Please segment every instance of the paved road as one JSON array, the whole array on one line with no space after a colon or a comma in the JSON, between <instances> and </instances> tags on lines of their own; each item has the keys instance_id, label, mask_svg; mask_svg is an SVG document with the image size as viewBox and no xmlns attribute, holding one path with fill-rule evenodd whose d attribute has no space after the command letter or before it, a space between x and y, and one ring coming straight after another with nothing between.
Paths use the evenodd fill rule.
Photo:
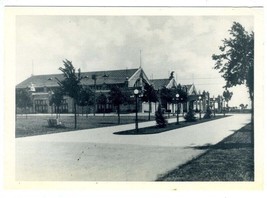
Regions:
<instances>
[{"instance_id":1,"label":"paved road","mask_svg":"<svg viewBox=\"0 0 267 198\"><path fill-rule=\"evenodd\" d=\"M54 134L20 138L16 138L16 180L37 180L62 181L66 180L77 181L154 181L159 175L167 172L195 157L204 152L203 150L198 150L191 147L209 144L215 144L224 138L243 126L250 121L250 114L240 114L224 118L183 128L173 130L159 134L147 135L137 135L133 136L129 135L115 135L112 133L123 130L134 128L134 124L92 129ZM140 127L153 124L155 122L140 123Z\"/></svg>"}]
</instances>

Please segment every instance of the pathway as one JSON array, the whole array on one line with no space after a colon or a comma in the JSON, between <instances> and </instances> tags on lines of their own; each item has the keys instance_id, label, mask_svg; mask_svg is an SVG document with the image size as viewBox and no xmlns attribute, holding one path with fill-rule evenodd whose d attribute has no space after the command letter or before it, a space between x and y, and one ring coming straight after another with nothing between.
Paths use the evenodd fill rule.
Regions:
<instances>
[{"instance_id":1,"label":"pathway","mask_svg":"<svg viewBox=\"0 0 267 198\"><path fill-rule=\"evenodd\" d=\"M154 181L159 175L171 170L204 152L203 150L196 150L191 147L209 144L216 144L224 138L243 126L250 121L250 114L237 114L232 116L183 128L177 129L162 133L149 135L114 135L115 132L134 128L134 124L130 124L111 127L99 128L77 131L45 135L20 138L16 138L16 179L19 180L81 181ZM152 124L155 122L148 122L144 123L140 123L140 128Z\"/></svg>"}]
</instances>

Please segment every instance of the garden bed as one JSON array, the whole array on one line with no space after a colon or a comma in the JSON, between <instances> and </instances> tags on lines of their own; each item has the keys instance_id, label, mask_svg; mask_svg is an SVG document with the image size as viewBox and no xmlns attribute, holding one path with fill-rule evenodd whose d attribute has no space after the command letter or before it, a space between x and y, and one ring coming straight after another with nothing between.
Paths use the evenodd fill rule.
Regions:
<instances>
[{"instance_id":1,"label":"garden bed","mask_svg":"<svg viewBox=\"0 0 267 198\"><path fill-rule=\"evenodd\" d=\"M137 133L135 129L123 131L113 133L117 135L144 135L155 134L164 132L180 128L189 126L206 122L211 121L222 118L225 118L226 116L218 115L215 117L213 117L209 119L205 119L197 120L193 122L180 121L179 124L173 123L169 123L166 127L162 128L155 126L147 127L143 128L139 128ZM230 115L226 115L228 116Z\"/></svg>"}]
</instances>

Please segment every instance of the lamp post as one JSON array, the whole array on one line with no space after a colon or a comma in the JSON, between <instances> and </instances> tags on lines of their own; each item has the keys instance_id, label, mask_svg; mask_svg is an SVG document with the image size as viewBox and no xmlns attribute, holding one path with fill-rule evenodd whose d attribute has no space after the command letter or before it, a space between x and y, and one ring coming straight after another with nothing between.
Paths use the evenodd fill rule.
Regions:
<instances>
[{"instance_id":1,"label":"lamp post","mask_svg":"<svg viewBox=\"0 0 267 198\"><path fill-rule=\"evenodd\" d=\"M137 105L138 101L138 97L139 91L140 90L136 89L134 91L135 99L136 107L135 111L136 109L135 123L135 128L137 134L138 132L138 103Z\"/></svg>"},{"instance_id":2,"label":"lamp post","mask_svg":"<svg viewBox=\"0 0 267 198\"><path fill-rule=\"evenodd\" d=\"M179 96L180 96L177 92L176 96L177 106L177 120L176 124L179 124L179 104L178 106L179 100Z\"/></svg>"},{"instance_id":3,"label":"lamp post","mask_svg":"<svg viewBox=\"0 0 267 198\"><path fill-rule=\"evenodd\" d=\"M200 95L198 99L199 99L199 119L201 119L201 101L202 97Z\"/></svg>"}]
</instances>

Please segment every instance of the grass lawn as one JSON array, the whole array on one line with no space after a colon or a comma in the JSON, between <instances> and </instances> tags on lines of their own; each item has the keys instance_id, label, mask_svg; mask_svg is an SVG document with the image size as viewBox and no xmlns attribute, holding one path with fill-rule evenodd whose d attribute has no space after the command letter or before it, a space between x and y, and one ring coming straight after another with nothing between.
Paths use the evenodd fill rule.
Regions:
<instances>
[{"instance_id":1,"label":"grass lawn","mask_svg":"<svg viewBox=\"0 0 267 198\"><path fill-rule=\"evenodd\" d=\"M72 131L74 130L74 116L61 116L60 119L64 125L64 127L48 127L48 122L46 121L50 118L55 118L55 116L47 115L43 116L39 116L28 116L28 119L24 116L18 116L16 122L16 130L15 137L23 137L28 136L48 134L61 132ZM113 126L118 124L118 120L117 116L89 116L87 119L85 115L83 116L79 115L81 116L77 116L77 130L109 126ZM135 116L121 116L121 124L135 123ZM138 116L140 122L148 121L148 116ZM151 120L155 120L153 116L151 116Z\"/></svg>"},{"instance_id":2,"label":"grass lawn","mask_svg":"<svg viewBox=\"0 0 267 198\"><path fill-rule=\"evenodd\" d=\"M116 132L113 134L120 135L144 135L160 133L175 129L184 127L193 125L218 119L225 117L221 115L217 115L215 118L213 117L209 119L205 119L197 120L193 122L190 122L180 121L179 124L174 123L170 123L164 128L160 128L156 126L147 127L138 129L138 133L137 134L135 129L131 130Z\"/></svg>"},{"instance_id":3,"label":"grass lawn","mask_svg":"<svg viewBox=\"0 0 267 198\"><path fill-rule=\"evenodd\" d=\"M209 150L205 153L185 164L180 166L166 174L158 178L157 181L254 181L254 148L252 143L251 145L251 135L252 131L251 124L248 124L230 136L215 145L199 147L196 147L196 149L207 149Z\"/></svg>"}]
</instances>

